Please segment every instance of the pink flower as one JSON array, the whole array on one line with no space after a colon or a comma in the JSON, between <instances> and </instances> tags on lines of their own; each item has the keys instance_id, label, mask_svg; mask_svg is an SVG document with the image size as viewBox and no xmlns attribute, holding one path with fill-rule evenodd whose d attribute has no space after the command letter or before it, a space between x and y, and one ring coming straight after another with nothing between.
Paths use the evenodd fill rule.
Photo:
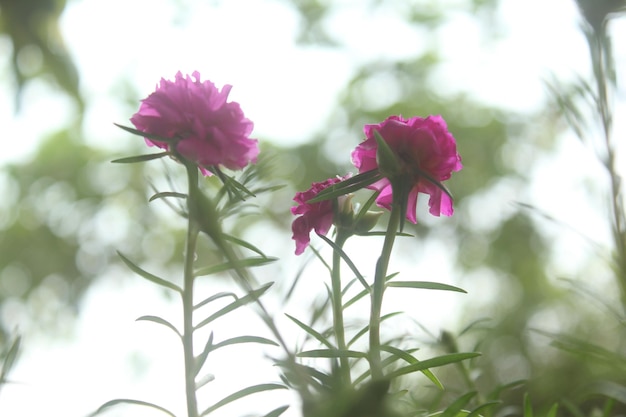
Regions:
<instances>
[{"instance_id":1,"label":"pink flower","mask_svg":"<svg viewBox=\"0 0 626 417\"><path fill-rule=\"evenodd\" d=\"M310 233L313 229L317 234L326 235L333 223L333 200L326 200L315 203L307 203L307 201L312 199L323 190L345 179L339 177L332 178L320 183L313 183L310 189L304 192L298 192L293 199L299 204L291 208L292 214L297 215L301 215L294 220L292 224L293 239L296 241L296 255L302 254L310 241Z\"/></svg>"},{"instance_id":2,"label":"pink flower","mask_svg":"<svg viewBox=\"0 0 626 417\"><path fill-rule=\"evenodd\" d=\"M418 193L429 194L430 213L436 216L443 214L449 216L453 214L453 206L452 199L439 187L427 178L441 182L450 178L452 172L458 171L462 168L461 159L457 152L455 139L447 129L447 125L441 116L436 115L425 118L416 117L405 119L400 116L391 116L379 124L365 125L364 130L367 139L357 146L352 155L352 161L361 173L378 168L377 155L377 144L374 133L378 132L394 154L399 164L398 168L403 181L408 181L410 186L407 205L406 218L416 224L416 205ZM393 200L391 182L386 177L367 187L381 192L376 201L378 206L390 209Z\"/></svg>"},{"instance_id":3,"label":"pink flower","mask_svg":"<svg viewBox=\"0 0 626 417\"><path fill-rule=\"evenodd\" d=\"M204 175L211 175L207 168L220 165L233 170L240 169L252 162L256 162L258 151L257 140L248 138L253 128L253 123L245 117L237 102L227 102L231 86L226 84L220 92L211 81L200 81L200 75L196 70L192 75L195 80L178 72L174 81L162 79L156 91L143 100L138 112L130 120L138 130L163 137L175 139L173 144L146 139L147 144L165 149L196 163Z\"/></svg>"}]
</instances>

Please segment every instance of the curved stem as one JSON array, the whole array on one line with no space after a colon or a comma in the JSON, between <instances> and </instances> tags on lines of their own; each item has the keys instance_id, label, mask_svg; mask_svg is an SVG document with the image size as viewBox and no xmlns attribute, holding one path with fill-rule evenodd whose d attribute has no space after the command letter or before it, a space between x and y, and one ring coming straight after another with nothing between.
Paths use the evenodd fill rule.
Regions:
<instances>
[{"instance_id":1,"label":"curved stem","mask_svg":"<svg viewBox=\"0 0 626 417\"><path fill-rule=\"evenodd\" d=\"M338 349L343 351L347 350L345 338L345 329L343 315L341 276L340 267L341 261L341 257L338 251L333 251L333 265L331 277L332 291L333 323ZM347 357L342 356L340 359L340 373L342 380L342 386L347 386L351 384L350 364ZM337 236L335 243L341 249L350 234L342 231L342 229L338 229Z\"/></svg>"},{"instance_id":2,"label":"curved stem","mask_svg":"<svg viewBox=\"0 0 626 417\"><path fill-rule=\"evenodd\" d=\"M400 218L402 210L400 204L393 203L388 225L381 254L376 265L374 284L371 294L371 306L369 332L370 354L370 364L372 379L381 379L383 374L380 351L380 321L385 283L389 262L397 230L400 223Z\"/></svg>"},{"instance_id":3,"label":"curved stem","mask_svg":"<svg viewBox=\"0 0 626 417\"><path fill-rule=\"evenodd\" d=\"M187 231L185 253L184 267L183 302L183 318L184 322L182 339L184 355L185 378L186 400L188 413L188 417L198 417L198 413L195 382L195 359L193 349L193 304L194 266L197 239L199 232L199 227L195 218L190 209ZM187 166L189 194L187 198L191 199L196 196L198 179L197 167L195 166ZM188 204L189 208L193 204Z\"/></svg>"}]
</instances>

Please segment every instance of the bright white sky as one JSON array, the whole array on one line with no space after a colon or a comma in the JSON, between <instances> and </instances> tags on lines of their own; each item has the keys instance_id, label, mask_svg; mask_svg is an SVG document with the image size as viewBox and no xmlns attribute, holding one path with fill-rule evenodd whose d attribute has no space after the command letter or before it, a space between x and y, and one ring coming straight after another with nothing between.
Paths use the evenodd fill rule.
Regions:
<instances>
[{"instance_id":1,"label":"bright white sky","mask_svg":"<svg viewBox=\"0 0 626 417\"><path fill-rule=\"evenodd\" d=\"M113 151L129 137L112 126L112 122L124 122L131 116L118 106L111 93L121 80L128 79L139 92L138 100L151 92L161 77L172 78L178 70L188 73L196 70L219 85L233 84L232 99L240 102L246 115L255 122L255 136L285 144L301 143L322 126L355 66L374 57L403 58L424 47L420 33L398 22L394 11L376 12L364 10L358 1L344 0L331 26L346 40L347 50L300 49L293 42L297 27L296 15L280 1L239 0L214 2L182 1L194 11L182 15L169 0L81 0L69 1L62 22L64 35L78 64L88 105L86 140ZM82 417L106 400L120 396L155 400L176 411L181 410L182 394L169 392L170 378L180 378L178 364L161 360L177 347L159 327L133 322L136 317L166 310L175 316L177 312L141 281L138 286L111 276L94 287L88 296L73 340L28 340L22 359L12 377L22 383L4 387L0 395L0 415L17 417L46 416ZM507 42L494 42L489 49L483 49L483 33L475 21L461 12L440 30L447 63L433 82L440 84L443 91L467 90L490 102L514 110L526 111L535 108L544 96L542 78L553 72L564 78L586 71L586 45L578 30L576 10L571 0L503 0L499 15ZM36 82L26 90L24 100L30 104L15 117L10 93L0 97L0 121L6 137L0 161L19 160L30 153L43 133L65 125L72 115L71 103L51 93L45 85ZM562 166L548 161L543 168L547 177L557 180L555 166L570 169L585 152L573 149L574 159ZM538 200L554 193L555 188L546 182L545 189L536 191ZM150 369L145 374L129 365L138 357ZM617 61L624 64L626 45L618 45ZM450 303L456 299L446 294L435 302ZM450 271L441 271L443 281L453 282ZM6 84L8 60L0 61ZM450 307L448 323L454 323L454 307ZM429 262L442 264L436 252ZM623 27L615 39L626 39ZM440 326L440 320L434 319L426 325ZM217 372L229 370L216 363ZM0 51L7 49L0 39ZM558 198L552 208L559 210ZM107 416L123 415L112 411ZM449 0L452 5L464 2ZM151 411L145 416L160 415Z\"/></svg>"}]
</instances>

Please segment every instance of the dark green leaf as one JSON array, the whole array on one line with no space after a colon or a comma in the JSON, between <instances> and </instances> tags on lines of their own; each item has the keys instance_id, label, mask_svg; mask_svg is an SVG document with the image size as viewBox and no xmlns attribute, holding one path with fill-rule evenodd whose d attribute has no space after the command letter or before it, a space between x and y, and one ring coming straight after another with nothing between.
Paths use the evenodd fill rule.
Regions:
<instances>
[{"instance_id":1,"label":"dark green leaf","mask_svg":"<svg viewBox=\"0 0 626 417\"><path fill-rule=\"evenodd\" d=\"M111 161L111 163L135 163L148 161L158 159L163 157L169 155L169 152L164 152L153 154L147 154L128 157L116 159Z\"/></svg>"},{"instance_id":2,"label":"dark green leaf","mask_svg":"<svg viewBox=\"0 0 626 417\"><path fill-rule=\"evenodd\" d=\"M453 286L445 284L435 282L421 281L393 281L386 283L387 287L400 287L404 288L425 289L437 290L452 291L466 293L466 291L460 288Z\"/></svg>"},{"instance_id":3,"label":"dark green leaf","mask_svg":"<svg viewBox=\"0 0 626 417\"><path fill-rule=\"evenodd\" d=\"M313 198L307 201L309 204L327 200L341 196L366 187L383 178L379 171L375 169L352 177L335 184L323 190Z\"/></svg>"},{"instance_id":4,"label":"dark green leaf","mask_svg":"<svg viewBox=\"0 0 626 417\"><path fill-rule=\"evenodd\" d=\"M285 385L275 384L270 383L268 384L260 384L245 388L230 395L226 397L210 407L203 411L200 415L202 417L207 415L219 408L227 404L249 395L265 391L271 390L282 389L286 389Z\"/></svg>"},{"instance_id":5,"label":"dark green leaf","mask_svg":"<svg viewBox=\"0 0 626 417\"><path fill-rule=\"evenodd\" d=\"M148 272L142 269L124 256L121 252L117 251L117 253L125 264L135 273L152 282L165 287L173 290L181 294L183 292L181 288L174 284Z\"/></svg>"},{"instance_id":6,"label":"dark green leaf","mask_svg":"<svg viewBox=\"0 0 626 417\"><path fill-rule=\"evenodd\" d=\"M149 202L159 199L170 197L185 199L187 198L187 195L183 193L173 192L161 192L154 194L149 200Z\"/></svg>"},{"instance_id":7,"label":"dark green leaf","mask_svg":"<svg viewBox=\"0 0 626 417\"><path fill-rule=\"evenodd\" d=\"M136 319L136 321L148 321L156 323L163 325L167 327L173 331L180 337L182 337L181 333L176 329L176 327L166 320L160 317L156 316L155 316L145 315L147 316L142 316Z\"/></svg>"},{"instance_id":8,"label":"dark green leaf","mask_svg":"<svg viewBox=\"0 0 626 417\"><path fill-rule=\"evenodd\" d=\"M114 125L132 134L146 138L154 141L166 143L174 143L178 141L178 138L167 138L163 137L153 134L145 132L132 128L115 123Z\"/></svg>"}]
</instances>

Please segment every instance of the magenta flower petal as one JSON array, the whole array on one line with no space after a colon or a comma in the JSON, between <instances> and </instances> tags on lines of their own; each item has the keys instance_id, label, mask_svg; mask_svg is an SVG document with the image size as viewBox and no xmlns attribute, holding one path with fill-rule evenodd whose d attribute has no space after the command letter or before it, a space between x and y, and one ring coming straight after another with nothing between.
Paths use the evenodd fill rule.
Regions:
<instances>
[{"instance_id":1,"label":"magenta flower petal","mask_svg":"<svg viewBox=\"0 0 626 417\"><path fill-rule=\"evenodd\" d=\"M245 117L238 103L228 101L228 96L232 87L226 84L221 91L210 81L200 81L200 74L196 71L190 76L184 76L178 71L174 81L162 79L156 90L142 101L139 111L130 119L138 130L163 137L178 140L173 144L145 139L148 145L163 148L197 164L204 175L211 175L207 168L214 166L222 166L232 170L242 169L250 163L256 161L259 150L257 140L248 138L253 129L253 123Z\"/></svg>"},{"instance_id":2,"label":"magenta flower petal","mask_svg":"<svg viewBox=\"0 0 626 417\"><path fill-rule=\"evenodd\" d=\"M379 124L365 125L364 130L366 138L352 153L352 160L360 174L378 168L376 156L378 147L373 132L377 131L395 154L400 165L399 169L404 180L412 184L407 204L406 219L416 224L416 204L419 193L429 194L429 212L436 216L443 214L449 216L453 214L453 203L450 197L436 185L429 181L428 177L440 182L450 179L452 173L462 169L461 159L457 151L455 139L448 130L445 122L441 116L436 115L425 118L416 117L405 119L400 116L391 116ZM385 178L369 186L369 188L381 191L376 201L378 206L390 209L393 200L391 182Z\"/></svg>"},{"instance_id":3,"label":"magenta flower petal","mask_svg":"<svg viewBox=\"0 0 626 417\"><path fill-rule=\"evenodd\" d=\"M318 193L332 185L342 181L345 177L332 178L320 183L312 183L311 188L306 191L297 193L293 199L299 204L291 208L292 215L301 215L295 219L292 224L293 239L296 241L296 255L302 254L310 242L310 232L314 230L318 235L326 235L333 223L334 217L332 200L327 200L316 203L307 203L307 201L313 199Z\"/></svg>"}]
</instances>

